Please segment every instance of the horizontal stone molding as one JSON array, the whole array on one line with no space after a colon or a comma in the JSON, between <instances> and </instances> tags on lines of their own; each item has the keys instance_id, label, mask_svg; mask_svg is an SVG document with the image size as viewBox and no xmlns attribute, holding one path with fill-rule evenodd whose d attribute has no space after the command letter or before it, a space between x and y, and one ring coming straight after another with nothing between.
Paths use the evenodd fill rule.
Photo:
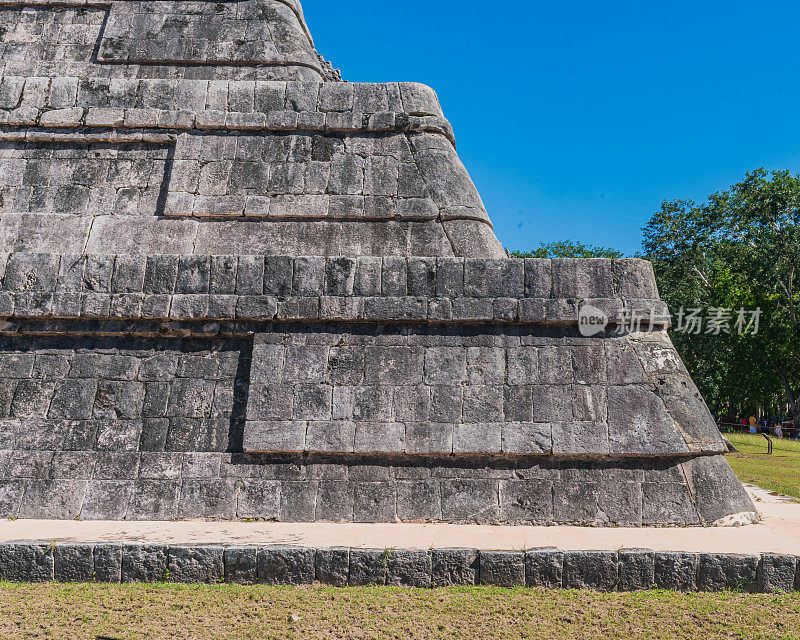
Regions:
<instances>
[{"instance_id":1,"label":"horizontal stone molding","mask_svg":"<svg viewBox=\"0 0 800 640\"><path fill-rule=\"evenodd\" d=\"M33 318L116 318L120 319L193 320L316 321L460 323L466 324L491 322L501 324L529 323L563 325L577 325L578 301L566 299L547 300L539 299L524 300L465 298L454 299L399 297L344 298L340 297L292 297L281 300L273 296L247 296L204 294L125 294L0 292L0 317ZM634 307L647 318L651 310L656 318L665 318L665 305L658 300L637 300ZM607 307L624 314L626 307L619 301L601 300ZM670 325L665 321L657 319L655 324L642 323L641 330L661 329ZM623 326L611 317L608 326ZM17 330L0 326L0 332ZM536 308L528 311L525 303Z\"/></svg>"},{"instance_id":2,"label":"horizontal stone molding","mask_svg":"<svg viewBox=\"0 0 800 640\"><path fill-rule=\"evenodd\" d=\"M640 260L585 260L442 258L353 258L309 256L98 255L31 253L0 254L0 316L13 317L111 318L287 320L540 323L577 324L580 310L586 306L605 314L610 325L628 323L633 314L639 323L628 330L662 328L671 324L667 308L659 299L650 264Z\"/></svg>"},{"instance_id":3,"label":"horizontal stone molding","mask_svg":"<svg viewBox=\"0 0 800 640\"><path fill-rule=\"evenodd\" d=\"M0 543L0 580L19 582L58 582L155 583L306 585L320 583L335 586L401 586L422 588L460 586L477 586L581 589L624 592L656 588L691 592L740 591L756 594L800 591L800 564L796 556L767 553L744 555L717 553L699 553L626 549L617 551L540 548L527 550L429 549L369 549L340 547L189 545L171 545L121 542L85 543L25 542Z\"/></svg>"},{"instance_id":4,"label":"horizontal stone molding","mask_svg":"<svg viewBox=\"0 0 800 640\"><path fill-rule=\"evenodd\" d=\"M0 76L0 125L63 128L89 127L158 128L181 130L280 131L321 131L343 133L371 133L420 131L442 134L455 144L452 127L443 115L433 89L417 83L319 83L275 81L137 80L122 80Z\"/></svg>"},{"instance_id":5,"label":"horizontal stone molding","mask_svg":"<svg viewBox=\"0 0 800 640\"><path fill-rule=\"evenodd\" d=\"M267 131L284 132L297 131L346 133L429 132L443 135L455 146L455 139L450 123L440 116L409 116L403 113L350 114L309 112L276 111L261 113L245 113L216 111L192 112L151 109L138 109L71 108L43 111L37 113L21 109L0 112L0 124L9 127L37 126L58 129L90 128L85 134L74 135L75 139L88 142L98 135L91 132L92 128L118 127L122 128L218 131ZM36 143L56 134L36 130L21 132L0 130L0 140L24 140Z\"/></svg>"},{"instance_id":6,"label":"horizontal stone molding","mask_svg":"<svg viewBox=\"0 0 800 640\"><path fill-rule=\"evenodd\" d=\"M0 129L0 142L41 143L72 143L91 144L95 143L128 144L146 143L174 145L177 138L174 134L153 132L107 130L82 133L63 131L23 130L4 131Z\"/></svg>"},{"instance_id":7,"label":"horizontal stone molding","mask_svg":"<svg viewBox=\"0 0 800 640\"><path fill-rule=\"evenodd\" d=\"M354 113L369 115L391 113L413 116L444 116L434 89L422 84L413 82L387 83L334 83L276 80L226 80L108 78L65 76L61 77L0 75L0 110L9 111L22 107L43 111L72 108L151 109L171 111L241 113L293 112L298 113L337 113L343 118Z\"/></svg>"}]
</instances>

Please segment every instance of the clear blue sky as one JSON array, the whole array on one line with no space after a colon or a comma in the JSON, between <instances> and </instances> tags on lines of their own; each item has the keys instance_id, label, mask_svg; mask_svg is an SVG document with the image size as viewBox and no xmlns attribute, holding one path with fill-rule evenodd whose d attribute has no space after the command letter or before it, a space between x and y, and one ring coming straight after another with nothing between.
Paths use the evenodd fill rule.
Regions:
<instances>
[{"instance_id":1,"label":"clear blue sky","mask_svg":"<svg viewBox=\"0 0 800 640\"><path fill-rule=\"evenodd\" d=\"M455 128L458 150L481 193L500 240L511 250L533 247L541 241L569 239L611 246L632 254L640 248L642 227L664 199L689 198L697 200L738 180L749 169L760 167L800 170L800 55L797 31L800 26L800 2L788 0L619 1L432 0L421 3L398 3L385 0L302 0L317 47L351 81L419 81L436 88L446 116Z\"/></svg>"}]
</instances>

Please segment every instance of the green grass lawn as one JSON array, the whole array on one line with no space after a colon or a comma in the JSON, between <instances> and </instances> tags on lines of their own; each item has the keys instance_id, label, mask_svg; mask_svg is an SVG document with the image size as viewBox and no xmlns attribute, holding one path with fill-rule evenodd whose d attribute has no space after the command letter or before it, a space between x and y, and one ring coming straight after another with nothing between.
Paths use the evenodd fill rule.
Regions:
<instances>
[{"instance_id":1,"label":"green grass lawn","mask_svg":"<svg viewBox=\"0 0 800 640\"><path fill-rule=\"evenodd\" d=\"M317 639L429 638L481 640L485 638L518 638L550 640L679 639L797 639L800 635L800 595L763 595L736 593L693 594L655 591L632 593L595 593L587 591L545 591L529 589L464 588L442 589L292 587L182 586L178 585L20 584L0 583L0 638L14 640L21 638L117 639L164 638L199 639L292 638Z\"/></svg>"},{"instance_id":2,"label":"green grass lawn","mask_svg":"<svg viewBox=\"0 0 800 640\"><path fill-rule=\"evenodd\" d=\"M739 453L731 453L726 456L735 473L742 481L800 499L800 441L773 438L773 455L767 455L767 442L762 435L738 434L729 434L725 436L739 449Z\"/></svg>"}]
</instances>

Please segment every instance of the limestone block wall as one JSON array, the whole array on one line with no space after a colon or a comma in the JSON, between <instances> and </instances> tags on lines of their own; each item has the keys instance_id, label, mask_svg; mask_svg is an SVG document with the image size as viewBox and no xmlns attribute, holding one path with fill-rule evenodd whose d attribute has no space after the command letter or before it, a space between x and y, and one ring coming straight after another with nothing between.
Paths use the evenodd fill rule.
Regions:
<instances>
[{"instance_id":1,"label":"limestone block wall","mask_svg":"<svg viewBox=\"0 0 800 640\"><path fill-rule=\"evenodd\" d=\"M99 519L251 518L296 521L425 521L611 525L736 523L756 518L752 504L722 456L725 445L661 324L632 331L620 326L613 311L650 310L668 324L648 263L634 260L526 260L137 255L68 255L17 253L0 259L0 374L0 516ZM613 316L606 331L590 338L579 335L575 323L578 307L589 301Z\"/></svg>"},{"instance_id":2,"label":"limestone block wall","mask_svg":"<svg viewBox=\"0 0 800 640\"><path fill-rule=\"evenodd\" d=\"M214 78L288 80L335 80L339 77L316 52L299 4L291 0L228 0L221 2L168 3L145 0L82 0L65 2L61 0L4 0L0 5L0 28L4 34L0 46L0 73L24 76L69 75L128 78Z\"/></svg>"},{"instance_id":3,"label":"limestone block wall","mask_svg":"<svg viewBox=\"0 0 800 640\"><path fill-rule=\"evenodd\" d=\"M367 84L292 82L15 77L0 78L0 226L7 251L42 251L84 253L232 253L282 255L360 255L503 256L480 197L455 151L452 132L431 89L414 83Z\"/></svg>"},{"instance_id":4,"label":"limestone block wall","mask_svg":"<svg viewBox=\"0 0 800 640\"><path fill-rule=\"evenodd\" d=\"M653 351L675 363L679 362L664 334L653 334L643 340L634 337L593 339L558 330L547 331L530 327L499 328L482 325L462 327L333 325L310 328L288 324L275 331L256 335L244 444L245 451L319 451L459 454L638 455L684 455L693 452L725 452L724 443L684 370L670 372L667 365L657 363ZM683 385L682 403L691 402L680 414L672 412L679 407L670 391Z\"/></svg>"}]
</instances>

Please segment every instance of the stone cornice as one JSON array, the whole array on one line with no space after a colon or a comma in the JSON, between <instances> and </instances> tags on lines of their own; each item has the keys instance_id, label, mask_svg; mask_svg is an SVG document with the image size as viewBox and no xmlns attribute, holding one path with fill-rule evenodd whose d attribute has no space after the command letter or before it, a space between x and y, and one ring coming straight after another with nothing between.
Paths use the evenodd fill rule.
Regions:
<instances>
[{"instance_id":1,"label":"stone cornice","mask_svg":"<svg viewBox=\"0 0 800 640\"><path fill-rule=\"evenodd\" d=\"M387 322L454 323L521 323L577 325L580 308L590 306L605 314L611 327L639 320L643 329L659 329L670 326L669 311L659 298L649 263L638 260L555 260L523 259L287 257L277 256L123 255L95 255L15 253L0 260L4 274L0 296L0 316L22 318L106 318L129 319Z\"/></svg>"}]
</instances>

